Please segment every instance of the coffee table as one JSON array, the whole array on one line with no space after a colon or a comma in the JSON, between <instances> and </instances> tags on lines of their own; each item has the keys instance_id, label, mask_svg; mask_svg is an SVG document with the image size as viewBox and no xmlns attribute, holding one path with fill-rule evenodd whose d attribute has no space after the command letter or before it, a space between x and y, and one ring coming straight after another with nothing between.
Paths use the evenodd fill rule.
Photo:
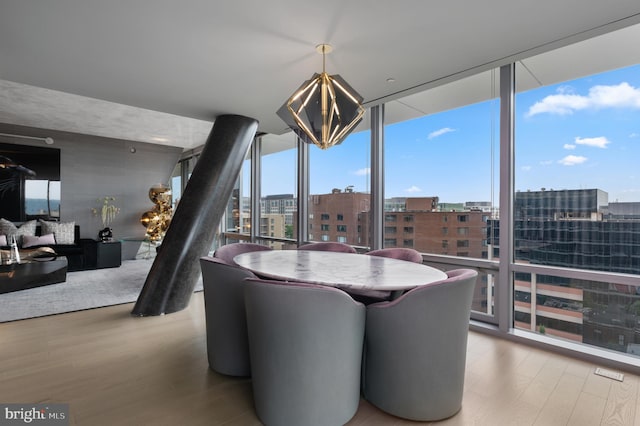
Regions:
<instances>
[{"instance_id":1,"label":"coffee table","mask_svg":"<svg viewBox=\"0 0 640 426\"><path fill-rule=\"evenodd\" d=\"M66 281L67 266L68 264L66 257L61 256L59 257L35 258L23 261L24 262L5 265L5 264L0 265L0 294L63 282Z\"/></svg>"}]
</instances>

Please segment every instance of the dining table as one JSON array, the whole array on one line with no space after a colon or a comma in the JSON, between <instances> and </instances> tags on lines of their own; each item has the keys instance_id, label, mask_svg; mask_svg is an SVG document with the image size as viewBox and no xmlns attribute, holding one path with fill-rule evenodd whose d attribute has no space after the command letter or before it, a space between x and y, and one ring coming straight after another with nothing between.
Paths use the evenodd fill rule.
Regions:
<instances>
[{"instance_id":1,"label":"dining table","mask_svg":"<svg viewBox=\"0 0 640 426\"><path fill-rule=\"evenodd\" d=\"M285 281L310 283L335 287L347 290L376 290L398 292L446 279L446 273L438 269L422 264L391 258L361 254L324 251L298 250L274 250L243 253L234 257L234 262L262 277Z\"/></svg>"}]
</instances>

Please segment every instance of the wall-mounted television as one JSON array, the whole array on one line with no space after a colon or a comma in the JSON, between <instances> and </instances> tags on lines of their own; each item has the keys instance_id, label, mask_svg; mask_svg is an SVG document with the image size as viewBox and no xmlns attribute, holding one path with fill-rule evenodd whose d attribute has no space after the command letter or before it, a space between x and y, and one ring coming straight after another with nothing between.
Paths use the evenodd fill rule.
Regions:
<instances>
[{"instance_id":1,"label":"wall-mounted television","mask_svg":"<svg viewBox=\"0 0 640 426\"><path fill-rule=\"evenodd\" d=\"M60 159L60 149L16 144L0 143L0 217L15 222L22 222L33 219L58 220L60 216L61 198Z\"/></svg>"}]
</instances>

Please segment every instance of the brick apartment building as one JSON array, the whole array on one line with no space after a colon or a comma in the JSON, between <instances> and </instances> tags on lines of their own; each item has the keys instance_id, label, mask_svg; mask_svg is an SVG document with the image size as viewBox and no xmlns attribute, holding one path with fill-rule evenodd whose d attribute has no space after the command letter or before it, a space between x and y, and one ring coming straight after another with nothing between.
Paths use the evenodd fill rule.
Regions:
<instances>
[{"instance_id":1,"label":"brick apartment building","mask_svg":"<svg viewBox=\"0 0 640 426\"><path fill-rule=\"evenodd\" d=\"M311 195L309 206L309 241L334 241L357 245L363 245L360 236L368 232L362 232L361 216L367 216L370 208L370 194L355 192L348 188L344 191L335 188L330 194Z\"/></svg>"},{"instance_id":2,"label":"brick apartment building","mask_svg":"<svg viewBox=\"0 0 640 426\"><path fill-rule=\"evenodd\" d=\"M439 210L438 197L418 197L414 198L406 198L404 208L397 208L401 211L385 211L384 242L384 247L405 247L412 248L424 253L439 254L480 258L487 258L487 227L488 213L477 210L463 210L453 209L446 211ZM364 230L368 224L368 215L360 215L360 222ZM368 232L361 235L362 245L369 246Z\"/></svg>"},{"instance_id":3,"label":"brick apartment building","mask_svg":"<svg viewBox=\"0 0 640 426\"><path fill-rule=\"evenodd\" d=\"M412 247L420 252L479 258L487 258L487 222L489 213L478 210L462 210L454 209L446 211L439 211L438 197L416 197L402 199L402 203L396 202L394 210L385 212L384 247ZM370 194L336 189L331 194L311 195L309 219L309 240L342 242L357 246L370 247L369 218Z\"/></svg>"}]
</instances>

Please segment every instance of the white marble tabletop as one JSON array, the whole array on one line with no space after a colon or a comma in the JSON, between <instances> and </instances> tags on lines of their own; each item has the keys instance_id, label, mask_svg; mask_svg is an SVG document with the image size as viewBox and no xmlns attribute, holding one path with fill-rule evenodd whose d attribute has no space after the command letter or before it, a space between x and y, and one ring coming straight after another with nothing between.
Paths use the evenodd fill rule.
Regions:
<instances>
[{"instance_id":1,"label":"white marble tabletop","mask_svg":"<svg viewBox=\"0 0 640 426\"><path fill-rule=\"evenodd\" d=\"M445 279L447 274L437 269L421 264L400 260L369 255L319 251L295 250L275 250L244 253L235 257L234 261L239 265L261 276L281 280L305 282L344 288L376 290L403 290Z\"/></svg>"}]
</instances>

